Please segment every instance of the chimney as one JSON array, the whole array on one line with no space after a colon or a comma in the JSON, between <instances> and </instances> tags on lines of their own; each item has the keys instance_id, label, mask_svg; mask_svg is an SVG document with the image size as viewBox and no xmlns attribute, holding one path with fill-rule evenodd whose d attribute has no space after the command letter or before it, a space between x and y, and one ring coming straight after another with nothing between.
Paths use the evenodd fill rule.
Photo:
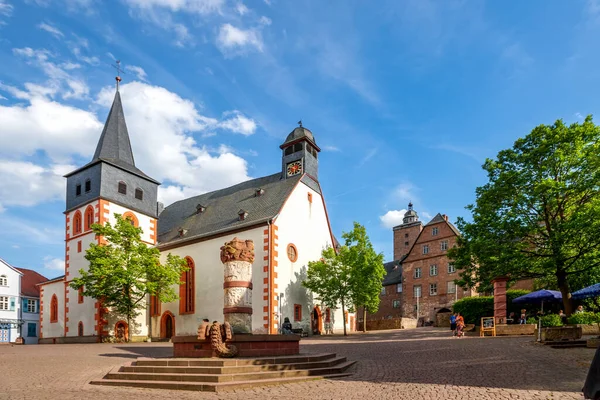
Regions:
<instances>
[{"instance_id":1,"label":"chimney","mask_svg":"<svg viewBox=\"0 0 600 400\"><path fill-rule=\"evenodd\" d=\"M197 204L196 209L196 213L199 214L203 213L206 209L206 207L200 204Z\"/></svg>"},{"instance_id":2,"label":"chimney","mask_svg":"<svg viewBox=\"0 0 600 400\"><path fill-rule=\"evenodd\" d=\"M242 209L238 212L239 220L241 221L246 220L244 219L248 216L248 212Z\"/></svg>"},{"instance_id":3,"label":"chimney","mask_svg":"<svg viewBox=\"0 0 600 400\"><path fill-rule=\"evenodd\" d=\"M179 228L178 229L178 234L180 238L184 236L185 236L185 235L188 231L188 230L181 227Z\"/></svg>"},{"instance_id":4,"label":"chimney","mask_svg":"<svg viewBox=\"0 0 600 400\"><path fill-rule=\"evenodd\" d=\"M447 221L448 221L448 216L445 214L443 214L444 220Z\"/></svg>"}]
</instances>

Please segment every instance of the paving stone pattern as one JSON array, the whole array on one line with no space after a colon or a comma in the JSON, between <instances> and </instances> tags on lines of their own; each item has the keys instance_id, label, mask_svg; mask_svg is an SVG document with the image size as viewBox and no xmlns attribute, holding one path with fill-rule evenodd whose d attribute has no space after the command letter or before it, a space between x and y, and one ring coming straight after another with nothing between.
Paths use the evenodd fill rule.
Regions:
<instances>
[{"instance_id":1,"label":"paving stone pattern","mask_svg":"<svg viewBox=\"0 0 600 400\"><path fill-rule=\"evenodd\" d=\"M193 392L95 386L87 384L90 380L99 379L112 368L139 357L168 357L173 353L169 343L143 343L127 345L99 344L0 346L0 399L75 399L94 398L161 399L259 399L282 398L305 399L446 399L450 398L471 399L582 399L581 390L594 351L590 349L553 349L533 343L531 337L493 338L466 337L461 339L450 338L449 331L433 328L421 328L414 330L378 332L348 336L334 336L302 339L301 353L333 352L359 362L352 368L354 375L342 379L313 381L277 386L262 387L219 394Z\"/></svg>"}]
</instances>

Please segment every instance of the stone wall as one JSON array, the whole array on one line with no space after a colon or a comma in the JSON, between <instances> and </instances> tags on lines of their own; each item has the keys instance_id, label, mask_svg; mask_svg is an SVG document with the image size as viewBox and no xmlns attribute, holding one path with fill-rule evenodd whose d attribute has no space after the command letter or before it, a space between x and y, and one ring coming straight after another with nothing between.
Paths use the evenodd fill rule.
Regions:
<instances>
[{"instance_id":1,"label":"stone wall","mask_svg":"<svg viewBox=\"0 0 600 400\"><path fill-rule=\"evenodd\" d=\"M513 324L511 325L496 325L496 336L522 335L533 335L535 331L536 326L533 324Z\"/></svg>"},{"instance_id":2,"label":"stone wall","mask_svg":"<svg viewBox=\"0 0 600 400\"><path fill-rule=\"evenodd\" d=\"M412 329L416 328L416 320L411 318L395 318L391 319L371 320L367 320L367 331L385 330L394 329ZM363 331L363 323L359 321L358 326L358 331Z\"/></svg>"}]
</instances>

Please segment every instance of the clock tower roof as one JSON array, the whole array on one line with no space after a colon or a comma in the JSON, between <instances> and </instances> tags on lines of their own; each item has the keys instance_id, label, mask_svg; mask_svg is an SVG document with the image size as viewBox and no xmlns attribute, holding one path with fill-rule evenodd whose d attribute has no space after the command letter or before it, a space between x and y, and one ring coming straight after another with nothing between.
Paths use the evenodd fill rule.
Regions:
<instances>
[{"instance_id":1,"label":"clock tower roof","mask_svg":"<svg viewBox=\"0 0 600 400\"><path fill-rule=\"evenodd\" d=\"M291 132L288 135L285 141L280 147L282 149L303 140L310 142L319 152L321 150L317 145L313 134L310 130L304 127L300 123L300 126L296 128Z\"/></svg>"}]
</instances>

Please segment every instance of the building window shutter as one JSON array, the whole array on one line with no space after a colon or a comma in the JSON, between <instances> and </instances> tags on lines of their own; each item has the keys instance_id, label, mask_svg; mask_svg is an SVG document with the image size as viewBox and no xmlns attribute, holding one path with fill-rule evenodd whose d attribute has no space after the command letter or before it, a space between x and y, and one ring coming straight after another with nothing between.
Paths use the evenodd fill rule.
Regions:
<instances>
[{"instance_id":1,"label":"building window shutter","mask_svg":"<svg viewBox=\"0 0 600 400\"><path fill-rule=\"evenodd\" d=\"M16 298L12 297L10 299L10 311L14 311L15 309L15 299Z\"/></svg>"},{"instance_id":2,"label":"building window shutter","mask_svg":"<svg viewBox=\"0 0 600 400\"><path fill-rule=\"evenodd\" d=\"M23 300L22 298L22 311L24 312L28 312L28 309L27 304L28 300L24 298Z\"/></svg>"},{"instance_id":3,"label":"building window shutter","mask_svg":"<svg viewBox=\"0 0 600 400\"><path fill-rule=\"evenodd\" d=\"M35 301L36 305L36 313L39 313L40 311L40 301L38 300Z\"/></svg>"}]
</instances>

